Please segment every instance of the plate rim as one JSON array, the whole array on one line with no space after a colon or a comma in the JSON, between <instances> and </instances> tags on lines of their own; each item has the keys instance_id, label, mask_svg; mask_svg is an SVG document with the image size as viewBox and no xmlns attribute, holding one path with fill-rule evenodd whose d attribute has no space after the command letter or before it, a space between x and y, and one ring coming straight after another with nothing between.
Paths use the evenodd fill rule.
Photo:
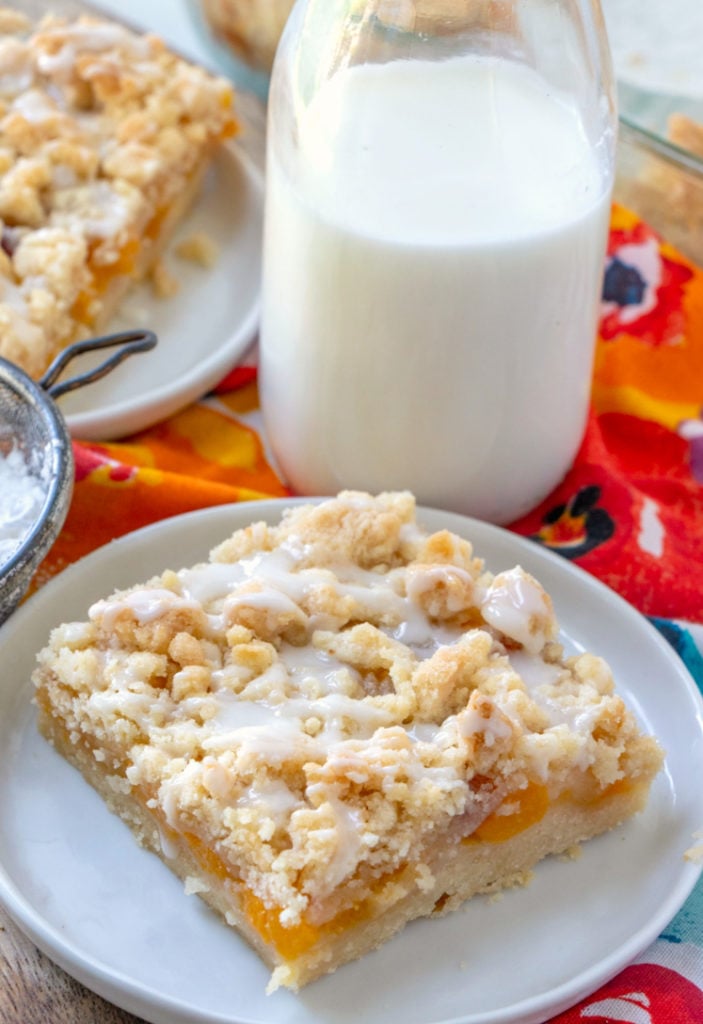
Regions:
<instances>
[{"instance_id":1,"label":"plate rim","mask_svg":"<svg viewBox=\"0 0 703 1024\"><path fill-rule=\"evenodd\" d=\"M201 1010L140 981L83 952L31 906L0 860L0 903L25 935L54 962L87 987L109 1001L156 1024L257 1024L256 1019ZM652 918L642 924L618 949L584 968L574 979L496 1010L428 1020L425 1024L538 1024L571 1007L620 972L651 944L688 898L703 870L703 864L682 861L675 885ZM285 508L326 500L320 497L292 497L250 500L206 507L160 520L126 534L98 548L66 568L26 602L0 628L0 648L13 633L31 619L36 609L48 610L61 589L80 579L86 567L114 561L123 550L160 532L166 524L178 532L197 519L205 528L208 522L232 517L232 531L260 519L274 520ZM481 556L481 534L523 551L599 594L605 594L634 627L642 630L669 663L685 696L696 710L698 726L703 735L703 696L682 660L642 613L595 576L524 536L480 520L430 507L417 505L418 522L426 512L448 521L447 528L469 534ZM32 690L28 679L9 700L18 703ZM12 684L0 680L0 694Z\"/></svg>"},{"instance_id":2,"label":"plate rim","mask_svg":"<svg viewBox=\"0 0 703 1024\"><path fill-rule=\"evenodd\" d=\"M138 400L126 398L98 408L63 414L71 436L75 439L99 442L116 440L149 428L207 394L247 351L257 336L261 311L261 272L259 267L258 278L246 310L237 326L196 368L196 381L191 381L193 369L175 379L161 382L143 393ZM257 219L263 232L264 175L258 165L235 140L223 143L213 159L215 163L220 159L233 160L246 178L248 190L256 199L248 214ZM197 210L197 198L191 210Z\"/></svg>"}]
</instances>

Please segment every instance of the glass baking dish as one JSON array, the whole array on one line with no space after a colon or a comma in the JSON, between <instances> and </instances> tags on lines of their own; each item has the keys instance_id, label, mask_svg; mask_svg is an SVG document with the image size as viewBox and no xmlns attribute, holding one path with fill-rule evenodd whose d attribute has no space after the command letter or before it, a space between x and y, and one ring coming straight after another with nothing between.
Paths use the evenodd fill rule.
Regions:
<instances>
[{"instance_id":1,"label":"glass baking dish","mask_svg":"<svg viewBox=\"0 0 703 1024\"><path fill-rule=\"evenodd\" d=\"M646 129L621 113L618 149L618 163L615 190L615 200L635 212L666 240L692 261L703 266L703 160L690 151L672 143L662 136Z\"/></svg>"},{"instance_id":2,"label":"glass baking dish","mask_svg":"<svg viewBox=\"0 0 703 1024\"><path fill-rule=\"evenodd\" d=\"M615 199L644 218L658 233L696 263L703 264L703 59L703 0L602 0L618 83L620 118L619 162Z\"/></svg>"}]
</instances>

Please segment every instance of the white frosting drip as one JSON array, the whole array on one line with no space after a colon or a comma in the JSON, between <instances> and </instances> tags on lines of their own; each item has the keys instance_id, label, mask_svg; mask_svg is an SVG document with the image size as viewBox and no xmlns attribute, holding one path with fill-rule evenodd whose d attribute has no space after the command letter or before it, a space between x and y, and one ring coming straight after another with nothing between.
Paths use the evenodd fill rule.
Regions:
<instances>
[{"instance_id":1,"label":"white frosting drip","mask_svg":"<svg viewBox=\"0 0 703 1024\"><path fill-rule=\"evenodd\" d=\"M568 695L552 692L565 668L546 663L540 655L545 643L555 635L556 625L550 604L540 585L519 568L501 574L482 589L465 570L450 566L400 568L381 574L348 563L312 569L299 565L306 548L294 539L284 547L258 553L239 562L202 565L178 573L182 594L164 589L145 588L95 604L89 613L109 629L125 608L142 624L181 608L199 612L220 629L240 607L270 613L271 618L293 615L307 630L311 641L301 647L277 640L275 662L254 674L233 653L232 662L212 671L208 693L177 702L170 713L185 737L195 729L200 747L214 763L224 753L274 766L309 760L324 764L332 779L335 772L361 785L369 772L385 772L381 748L386 730L394 727L408 741L407 775L415 781L434 781L444 789L466 784L447 767L427 767L414 748L422 743L452 744L480 733L487 748L511 738L513 729L521 730L520 690L506 692L498 710L488 716L470 708L438 725L417 722L398 728L392 709L365 693L362 673L314 645L315 620L300 607L317 587L353 606L353 616L383 623L381 629L389 636L406 644L420 658L431 656L439 647L456 643L464 634L461 628L432 622L422 607L426 593L441 589L444 598L459 591L472 595L489 627L523 647L509 654L512 669L520 675L530 697L546 714L552 730L568 728L584 738L584 764L588 763L587 740L598 709L570 703ZM345 809L334 803L338 831L343 837L330 873L339 878L357 858L358 828ZM106 708L123 704L129 717L148 714L148 702L124 692L96 695ZM210 766L205 784L224 794L230 784L226 770ZM285 816L299 801L281 782L274 803ZM253 790L236 798L237 807L260 801L269 805L271 794ZM549 743L535 743L534 757L546 769L550 754ZM326 801L334 800L334 782L320 783Z\"/></svg>"},{"instance_id":2,"label":"white frosting drip","mask_svg":"<svg viewBox=\"0 0 703 1024\"><path fill-rule=\"evenodd\" d=\"M388 628L388 634L428 656L442 644L455 641L461 635L459 630L445 631L432 625L417 601L417 597L433 583L426 579L424 586L418 582L413 593L404 598L393 586L400 583L402 573L378 574L348 563L330 568L303 568L296 571L296 563L304 552L293 542L272 552L263 552L234 564L216 563L182 571L179 575L184 595L202 603L217 605L223 601L224 609L244 605L260 608L267 607L273 612L290 611L317 587L323 587L340 597L350 597L359 604L359 618L382 618L397 622L398 626ZM255 596L250 593L231 593L244 582L254 578L266 588ZM315 628L323 628L326 624L321 620L310 623ZM222 621L213 619L214 627Z\"/></svg>"},{"instance_id":3,"label":"white frosting drip","mask_svg":"<svg viewBox=\"0 0 703 1024\"><path fill-rule=\"evenodd\" d=\"M116 191L108 181L96 180L77 187L58 190L55 196L55 207L51 215L51 222L53 226L61 227L84 235L88 238L104 239L116 237L125 227L132 217L130 206L126 199Z\"/></svg>"},{"instance_id":4,"label":"white frosting drip","mask_svg":"<svg viewBox=\"0 0 703 1024\"><path fill-rule=\"evenodd\" d=\"M176 843L168 838L163 829L159 828L159 843L163 856L168 860L177 858L179 854L179 849Z\"/></svg>"},{"instance_id":5,"label":"white frosting drip","mask_svg":"<svg viewBox=\"0 0 703 1024\"><path fill-rule=\"evenodd\" d=\"M98 601L89 608L89 617L94 620L102 619L103 627L109 630L113 629L117 618L126 611L130 612L141 625L152 622L172 610L201 608L197 603L165 589L145 589L136 590L121 597Z\"/></svg>"},{"instance_id":6,"label":"white frosting drip","mask_svg":"<svg viewBox=\"0 0 703 1024\"><path fill-rule=\"evenodd\" d=\"M262 726L245 726L229 732L215 732L202 742L203 749L211 753L235 748L245 757L252 755L269 764L282 764L293 756L303 756L312 760L320 758L322 752L318 743L301 731L299 722L294 719L274 718L272 723Z\"/></svg>"},{"instance_id":7,"label":"white frosting drip","mask_svg":"<svg viewBox=\"0 0 703 1024\"><path fill-rule=\"evenodd\" d=\"M419 660L425 660L433 655L441 647L450 645L459 641L464 634L462 629L433 624L430 628L425 618L423 627L421 616L417 614L410 623L404 622L394 629L388 630L389 635L407 646Z\"/></svg>"},{"instance_id":8,"label":"white frosting drip","mask_svg":"<svg viewBox=\"0 0 703 1024\"><path fill-rule=\"evenodd\" d=\"M14 38L7 38L0 41L0 95L9 96L19 94L30 88L34 79L34 69L31 57L24 45Z\"/></svg>"},{"instance_id":9,"label":"white frosting drip","mask_svg":"<svg viewBox=\"0 0 703 1024\"><path fill-rule=\"evenodd\" d=\"M296 647L289 644L283 644L278 653L296 689L304 690L305 681L312 681L321 694L335 693L339 691L346 692L359 681L358 673L326 652L310 646Z\"/></svg>"},{"instance_id":10,"label":"white frosting drip","mask_svg":"<svg viewBox=\"0 0 703 1024\"><path fill-rule=\"evenodd\" d=\"M2 303L4 315L9 319L12 333L26 345L28 349L41 347L43 336L41 327L31 322L29 318L29 311L23 290L5 277L0 275L0 303Z\"/></svg>"},{"instance_id":11,"label":"white frosting drip","mask_svg":"<svg viewBox=\"0 0 703 1024\"><path fill-rule=\"evenodd\" d=\"M459 730L461 735L467 738L477 734L482 734L485 745L490 748L498 741L502 739L509 739L512 735L512 730L510 725L499 710L494 705L491 715L487 718L474 708L469 708L459 715Z\"/></svg>"},{"instance_id":12,"label":"white frosting drip","mask_svg":"<svg viewBox=\"0 0 703 1024\"><path fill-rule=\"evenodd\" d=\"M353 809L327 793L327 801L334 810L336 821L337 844L335 852L328 865L326 876L326 887L330 892L343 881L356 867L362 845L361 835L363 828L363 824Z\"/></svg>"},{"instance_id":13,"label":"white frosting drip","mask_svg":"<svg viewBox=\"0 0 703 1024\"><path fill-rule=\"evenodd\" d=\"M269 612L271 617L293 613L308 630L314 625L299 606L315 587L323 587L340 598L352 599L363 617L390 624L381 627L389 636L406 644L420 658L431 656L439 647L459 641L463 630L432 623L418 601L437 584L458 580L471 593L475 589L470 574L455 566L414 567L412 574L401 568L381 575L349 563L327 568L298 568L304 547L294 539L284 547L258 553L235 564L214 563L179 572L182 595L165 589L145 588L95 604L90 610L91 619L102 618L103 627L110 629L125 608L143 625L172 610L202 611L215 629L239 606ZM207 716L205 747L212 752L240 745L276 762L301 746L327 757L334 745L351 737L369 739L377 729L393 724L393 714L363 695L363 682L358 671L312 645L279 644L278 658L270 667L249 680L247 669L228 664L212 673L209 700L216 699L216 712ZM537 653L556 628L550 607L539 585L519 569L499 575L480 597L482 615L498 632L523 644L529 655ZM524 656L521 662L528 687L551 681L550 670L539 658ZM468 717L464 722L465 735L480 728L490 745L508 727L498 718L493 724ZM412 728L407 733L411 740L420 739L420 733ZM251 591L251 580L262 589Z\"/></svg>"},{"instance_id":14,"label":"white frosting drip","mask_svg":"<svg viewBox=\"0 0 703 1024\"><path fill-rule=\"evenodd\" d=\"M548 600L542 587L519 567L498 575L490 585L481 604L481 612L486 622L505 636L516 641L531 653L538 653L556 633L556 624Z\"/></svg>"},{"instance_id":15,"label":"white frosting drip","mask_svg":"<svg viewBox=\"0 0 703 1024\"><path fill-rule=\"evenodd\" d=\"M12 104L12 110L18 113L27 121L34 124L38 124L56 115L58 111L55 105L50 102L45 93L39 90L31 89L17 96Z\"/></svg>"},{"instance_id":16,"label":"white frosting drip","mask_svg":"<svg viewBox=\"0 0 703 1024\"><path fill-rule=\"evenodd\" d=\"M153 708L153 698L147 693L136 693L123 688L94 692L90 697L90 704L92 708L107 719L111 718L117 713L137 723L146 722L151 715Z\"/></svg>"},{"instance_id":17,"label":"white frosting drip","mask_svg":"<svg viewBox=\"0 0 703 1024\"><path fill-rule=\"evenodd\" d=\"M264 781L255 781L237 801L237 806L241 807L261 805L266 813L276 827L284 827L293 811L300 805L299 799L281 779L268 779Z\"/></svg>"},{"instance_id":18,"label":"white frosting drip","mask_svg":"<svg viewBox=\"0 0 703 1024\"><path fill-rule=\"evenodd\" d=\"M307 622L307 617L300 610L298 604L286 594L274 587L269 587L262 591L237 593L229 596L225 599L223 611L227 612L238 607L246 607L263 609L269 612L274 616L280 614L293 613Z\"/></svg>"},{"instance_id":19,"label":"white frosting drip","mask_svg":"<svg viewBox=\"0 0 703 1024\"><path fill-rule=\"evenodd\" d=\"M268 727L275 723L275 711L273 705L268 703L249 700L243 700L231 693L217 693L217 701L218 709L217 714L208 724L208 728L215 732L228 735L244 728L263 726Z\"/></svg>"},{"instance_id":20,"label":"white frosting drip","mask_svg":"<svg viewBox=\"0 0 703 1024\"><path fill-rule=\"evenodd\" d=\"M548 663L538 656L521 651L510 651L509 657L510 664L520 677L533 697L539 687L554 685L563 674L564 670L562 666Z\"/></svg>"},{"instance_id":21,"label":"white frosting drip","mask_svg":"<svg viewBox=\"0 0 703 1024\"><path fill-rule=\"evenodd\" d=\"M407 586L407 593L409 598L414 601L424 594L434 589L437 585L448 584L455 580L459 580L471 589L473 589L474 580L467 571L459 567L448 565L435 565L424 567L409 578ZM462 604L448 610L457 612L461 610Z\"/></svg>"},{"instance_id":22,"label":"white frosting drip","mask_svg":"<svg viewBox=\"0 0 703 1024\"><path fill-rule=\"evenodd\" d=\"M54 53L41 52L37 58L37 67L42 74L60 77L71 75L74 69L77 56L81 53L100 53L117 47L136 59L146 59L151 51L148 40L130 33L119 25L101 22L97 24L80 23L68 26L63 26L55 31L49 30L44 34L49 38L54 36L63 43Z\"/></svg>"},{"instance_id":23,"label":"white frosting drip","mask_svg":"<svg viewBox=\"0 0 703 1024\"><path fill-rule=\"evenodd\" d=\"M440 731L440 727L431 723L418 722L411 725L405 726L405 730L413 742L433 743Z\"/></svg>"},{"instance_id":24,"label":"white frosting drip","mask_svg":"<svg viewBox=\"0 0 703 1024\"><path fill-rule=\"evenodd\" d=\"M236 586L247 578L244 568L240 563L231 564L227 563L211 563L206 565L200 565L190 569L181 571L178 575L184 596L197 603L208 605L222 599Z\"/></svg>"},{"instance_id":25,"label":"white frosting drip","mask_svg":"<svg viewBox=\"0 0 703 1024\"><path fill-rule=\"evenodd\" d=\"M601 709L598 701L585 707L581 703L569 702L567 696L562 694L558 700L550 691L564 673L564 669L557 665L547 663L541 658L522 651L510 652L509 658L511 665L528 689L533 700L548 716L551 726L566 725L572 732L585 736L590 735Z\"/></svg>"}]
</instances>

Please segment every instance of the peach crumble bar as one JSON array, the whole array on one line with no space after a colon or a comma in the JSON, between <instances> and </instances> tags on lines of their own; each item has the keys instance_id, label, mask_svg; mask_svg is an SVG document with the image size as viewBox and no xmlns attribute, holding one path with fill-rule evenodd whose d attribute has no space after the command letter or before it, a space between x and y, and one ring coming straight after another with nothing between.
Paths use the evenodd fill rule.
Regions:
<instances>
[{"instance_id":1,"label":"peach crumble bar","mask_svg":"<svg viewBox=\"0 0 703 1024\"><path fill-rule=\"evenodd\" d=\"M34 673L41 731L152 850L250 942L273 971L271 986L299 987L378 946L414 918L448 912L471 896L526 882L535 863L617 825L642 808L663 756L655 740L642 734L619 696L606 663L595 655L564 656L551 602L539 583L519 567L492 576L462 538L445 531L428 535L418 526L411 494L342 492L335 500L289 508L275 527L256 522L213 549L209 562L162 576L93 604L86 620L55 629Z\"/></svg>"},{"instance_id":2,"label":"peach crumble bar","mask_svg":"<svg viewBox=\"0 0 703 1024\"><path fill-rule=\"evenodd\" d=\"M191 203L216 146L236 131L231 85L171 53L157 37L138 34L118 24L86 15L72 22L48 15L34 30L20 17L10 19L6 8L0 22L0 353L37 378L61 347L102 328L131 284L146 276L175 226Z\"/></svg>"}]
</instances>

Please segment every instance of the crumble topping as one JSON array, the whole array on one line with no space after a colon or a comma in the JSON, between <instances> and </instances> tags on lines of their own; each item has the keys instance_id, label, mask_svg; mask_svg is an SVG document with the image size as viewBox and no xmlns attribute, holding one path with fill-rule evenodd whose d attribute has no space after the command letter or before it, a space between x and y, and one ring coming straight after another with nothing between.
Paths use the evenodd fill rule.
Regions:
<instances>
[{"instance_id":1,"label":"crumble topping","mask_svg":"<svg viewBox=\"0 0 703 1024\"><path fill-rule=\"evenodd\" d=\"M24 17L0 7L0 297L0 353L37 377L59 348L101 319L101 288L111 273L129 275L136 266L135 254L143 238L151 239L168 209L183 194L211 145L234 131L231 86L169 52L157 37L137 34L123 26L85 15L72 23L49 15L31 33Z\"/></svg>"},{"instance_id":2,"label":"crumble topping","mask_svg":"<svg viewBox=\"0 0 703 1024\"><path fill-rule=\"evenodd\" d=\"M699 841L685 851L683 858L695 864L703 863L703 841L703 828L696 831L693 835L693 839Z\"/></svg>"},{"instance_id":3,"label":"crumble topping","mask_svg":"<svg viewBox=\"0 0 703 1024\"><path fill-rule=\"evenodd\" d=\"M217 262L219 251L217 244L213 238L203 231L199 231L191 234L176 245L174 251L180 258L193 262L206 269L212 268Z\"/></svg>"},{"instance_id":4,"label":"crumble topping","mask_svg":"<svg viewBox=\"0 0 703 1024\"><path fill-rule=\"evenodd\" d=\"M444 531L427 536L416 522L412 495L344 492L332 501L289 509L276 527L256 522L214 549L208 563L164 575L92 605L88 621L60 626L41 655L35 680L78 743L89 735L110 769L144 797L165 828L206 841L233 878L278 912L283 925L330 920L340 910L340 892L349 907L377 883L394 884L393 873L411 866L418 887L432 887L423 855L441 833L454 842L472 834L494 810L509 816L530 785L547 786L552 799L581 781L590 798L622 779L650 773L662 757L654 741L640 736L603 660L587 653L565 658L551 601L538 582L519 567L492 576L464 539Z\"/></svg>"}]
</instances>

